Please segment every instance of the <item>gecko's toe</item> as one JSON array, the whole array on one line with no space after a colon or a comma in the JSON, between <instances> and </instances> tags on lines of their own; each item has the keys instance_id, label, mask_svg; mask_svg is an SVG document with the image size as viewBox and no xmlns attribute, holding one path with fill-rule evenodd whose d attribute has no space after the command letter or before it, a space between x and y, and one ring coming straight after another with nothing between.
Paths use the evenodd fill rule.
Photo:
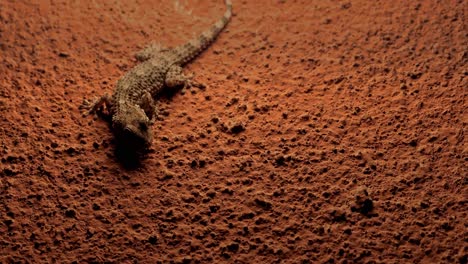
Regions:
<instances>
[{"instance_id":1,"label":"gecko's toe","mask_svg":"<svg viewBox=\"0 0 468 264\"><path fill-rule=\"evenodd\" d=\"M94 112L95 109L93 109L93 103L92 103L88 100L84 98L80 106L79 105L79 109L83 117L85 117L91 114L94 114L95 110Z\"/></svg>"}]
</instances>

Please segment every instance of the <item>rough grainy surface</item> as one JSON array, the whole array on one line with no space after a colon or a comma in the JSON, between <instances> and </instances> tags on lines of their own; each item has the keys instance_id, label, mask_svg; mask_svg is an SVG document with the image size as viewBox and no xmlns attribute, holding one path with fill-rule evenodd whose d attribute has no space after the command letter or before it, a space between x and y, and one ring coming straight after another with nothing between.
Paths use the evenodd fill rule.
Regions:
<instances>
[{"instance_id":1,"label":"rough grainy surface","mask_svg":"<svg viewBox=\"0 0 468 264\"><path fill-rule=\"evenodd\" d=\"M234 17L216 43L187 68L207 89L163 99L159 118L153 126L155 136L151 150L141 166L126 170L115 158L113 137L106 122L81 117L78 107L83 98L111 92L117 80L136 63L131 55L155 39L173 47L203 31L224 12L222 0L152 1L4 1L0 2L0 263L47 262L190 263L467 263L467 170L468 148L465 136L467 121L467 1L457 1L333 1L311 0L283 1L234 1Z\"/></svg>"}]
</instances>

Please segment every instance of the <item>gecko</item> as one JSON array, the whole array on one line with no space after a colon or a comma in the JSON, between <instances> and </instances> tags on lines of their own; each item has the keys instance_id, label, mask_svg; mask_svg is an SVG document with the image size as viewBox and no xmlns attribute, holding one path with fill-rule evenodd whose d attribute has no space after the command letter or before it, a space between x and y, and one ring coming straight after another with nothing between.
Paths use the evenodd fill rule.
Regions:
<instances>
[{"instance_id":1,"label":"gecko","mask_svg":"<svg viewBox=\"0 0 468 264\"><path fill-rule=\"evenodd\" d=\"M153 138L151 127L157 115L157 99L163 90L183 86L183 91L187 87L196 86L183 72L182 67L194 59L212 43L226 26L232 17L232 5L231 0L225 0L226 9L223 16L207 30L203 32L197 37L181 45L171 48L167 48L157 44L151 44L134 55L139 63L118 80L112 96L106 94L92 104L85 101L80 108L87 110L85 115L97 113L110 118L113 132L118 143L123 142L130 146L139 148L143 146L147 147L151 145Z\"/></svg>"}]
</instances>

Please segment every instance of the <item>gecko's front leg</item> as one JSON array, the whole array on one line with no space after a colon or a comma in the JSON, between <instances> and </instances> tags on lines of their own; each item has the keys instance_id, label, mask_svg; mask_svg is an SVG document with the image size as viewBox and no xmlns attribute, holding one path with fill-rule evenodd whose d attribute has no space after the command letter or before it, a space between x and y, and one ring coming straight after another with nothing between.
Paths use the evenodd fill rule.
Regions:
<instances>
[{"instance_id":1,"label":"gecko's front leg","mask_svg":"<svg viewBox=\"0 0 468 264\"><path fill-rule=\"evenodd\" d=\"M111 110L112 106L112 100L110 96L106 94L100 98L93 103L88 102L90 101L84 100L83 99L83 103L80 107L80 109L86 110L83 115L98 114L103 115L107 117L111 115L112 114L110 110ZM105 108L108 111L104 111Z\"/></svg>"},{"instance_id":2,"label":"gecko's front leg","mask_svg":"<svg viewBox=\"0 0 468 264\"><path fill-rule=\"evenodd\" d=\"M149 92L145 92L142 97L141 99L140 106L143 110L147 116L150 120L150 124L153 124L157 115L158 112L157 107L157 102L154 100Z\"/></svg>"},{"instance_id":3,"label":"gecko's front leg","mask_svg":"<svg viewBox=\"0 0 468 264\"><path fill-rule=\"evenodd\" d=\"M173 65L169 70L166 75L165 80L165 85L170 88L182 86L182 90L181 92L183 95L188 87L191 90L192 87L196 87L202 89L206 86L197 82L193 81L193 77L192 75L188 75L188 76L184 74L181 67L179 66Z\"/></svg>"}]
</instances>

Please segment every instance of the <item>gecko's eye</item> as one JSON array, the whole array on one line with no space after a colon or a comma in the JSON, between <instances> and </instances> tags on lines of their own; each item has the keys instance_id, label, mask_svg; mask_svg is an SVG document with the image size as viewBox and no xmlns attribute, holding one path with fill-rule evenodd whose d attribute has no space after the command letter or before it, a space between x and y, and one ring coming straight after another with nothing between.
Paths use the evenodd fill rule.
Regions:
<instances>
[{"instance_id":1,"label":"gecko's eye","mask_svg":"<svg viewBox=\"0 0 468 264\"><path fill-rule=\"evenodd\" d=\"M148 126L146 122L139 122L139 129L143 131L144 131L148 130Z\"/></svg>"}]
</instances>

